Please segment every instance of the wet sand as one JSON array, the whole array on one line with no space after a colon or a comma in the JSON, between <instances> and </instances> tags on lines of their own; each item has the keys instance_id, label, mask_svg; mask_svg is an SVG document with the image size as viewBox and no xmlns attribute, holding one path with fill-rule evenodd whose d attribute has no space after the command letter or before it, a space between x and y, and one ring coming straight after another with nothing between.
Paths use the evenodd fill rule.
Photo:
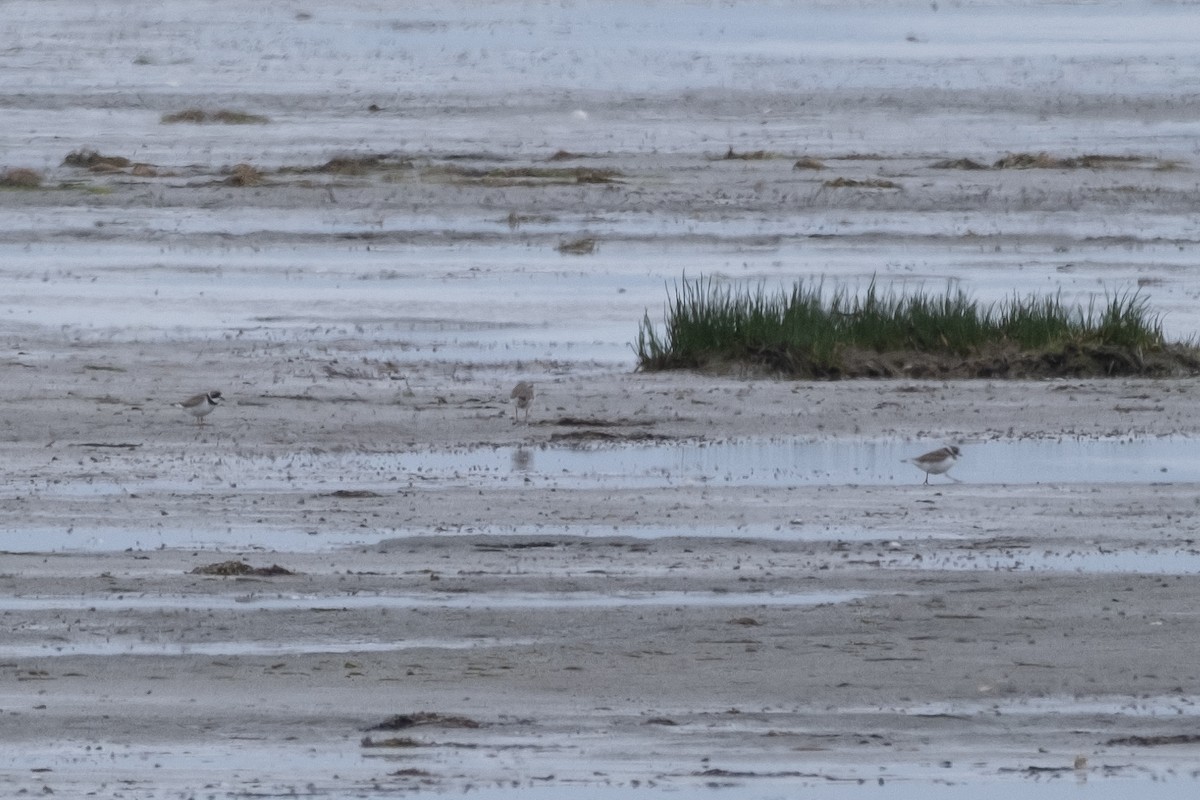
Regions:
<instances>
[{"instance_id":1,"label":"wet sand","mask_svg":"<svg viewBox=\"0 0 1200 800\"><path fill-rule=\"evenodd\" d=\"M40 171L42 186L0 190L0 456L1 792L139 798L271 795L385 797L408 793L607 798L703 792L744 800L809 786L924 800L947 786L976 797L1085 787L1089 798L1193 795L1200 579L1195 468L1197 380L918 381L788 382L757 374L637 374L630 344L684 274L742 286L789 286L796 280L906 288L961 287L985 303L1035 290L1086 304L1137 291L1180 339L1197 330L1194 49L1187 10L1164 4L798 4L795 17L750 0L733 5L492 3L219 4L103 2L88 9L14 0L4 10L21 34L0 71L2 167ZM899 459L951 443L963 449L958 482L925 476ZM244 110L267 118L254 125L167 124L162 117L191 108ZM200 425L171 403L213 388L227 401ZM529 423L514 423L510 389L520 379L536 386ZM90 148L131 162L91 170L63 158ZM209 575L204 568L233 561L267 574ZM1033 157L1028 169L994 166L1010 152Z\"/></svg>"},{"instance_id":2,"label":"wet sand","mask_svg":"<svg viewBox=\"0 0 1200 800\"><path fill-rule=\"evenodd\" d=\"M5 789L73 793L119 786L140 797L196 790L344 793L493 786L691 787L713 783L751 793L796 780L970 781L1053 775L1180 775L1188 748L1135 746L1192 734L1199 590L1194 484L957 484L912 470L891 485L755 486L683 481L614 489L596 478L549 486L536 471L536 456L564 447L621 448L628 442L787 437L981 442L998 437L1196 436L1190 409L1196 381L856 382L810 384L677 374L570 375L541 387L530 424L514 424L505 386L415 381L428 390L400 393L390 379L311 380L287 350L208 360L196 344L107 348L108 369L89 369L94 352L30 338L10 367L34 378L2 387L9 471L5 527L43 530L51 546L2 555L4 620ZM535 468L500 479L403 471L404 454L515 446L533 453ZM202 426L152 393L156 386L185 381L196 361L230 397ZM213 577L192 570L230 559L294 575ZM1174 549L1179 569L1137 570L1137 556ZM104 532L133 530L165 546L106 545ZM250 530L274 529L271 549L226 546ZM396 715L422 715L411 728L370 730ZM395 471L361 459L364 453L394 457ZM1089 568L1086 555L1107 554L1113 568ZM277 376L269 388L253 386L260 374ZM587 431L617 438L576 442Z\"/></svg>"}]
</instances>

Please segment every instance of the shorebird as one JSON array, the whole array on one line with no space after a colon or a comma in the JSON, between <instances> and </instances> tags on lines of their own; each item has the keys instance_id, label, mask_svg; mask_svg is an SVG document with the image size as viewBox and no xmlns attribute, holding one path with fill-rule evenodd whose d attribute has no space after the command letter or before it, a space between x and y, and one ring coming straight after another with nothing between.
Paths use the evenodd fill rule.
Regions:
<instances>
[{"instance_id":1,"label":"shorebird","mask_svg":"<svg viewBox=\"0 0 1200 800\"><path fill-rule=\"evenodd\" d=\"M946 473L949 471L960 458L960 449L956 446L948 446L908 459L902 459L906 463L910 463L922 470L926 473L924 484L928 485L930 474L946 474L947 477L956 482L962 482Z\"/></svg>"},{"instance_id":2,"label":"shorebird","mask_svg":"<svg viewBox=\"0 0 1200 800\"><path fill-rule=\"evenodd\" d=\"M222 396L221 392L215 390L205 393L196 395L185 400L174 404L175 407L183 409L196 418L198 424L203 424L204 418L216 408Z\"/></svg>"},{"instance_id":3,"label":"shorebird","mask_svg":"<svg viewBox=\"0 0 1200 800\"><path fill-rule=\"evenodd\" d=\"M534 389L533 384L525 381L520 381L512 390L510 397L516 401L514 408L514 423L520 410L525 410L525 420L528 424L529 407L534 397Z\"/></svg>"}]
</instances>

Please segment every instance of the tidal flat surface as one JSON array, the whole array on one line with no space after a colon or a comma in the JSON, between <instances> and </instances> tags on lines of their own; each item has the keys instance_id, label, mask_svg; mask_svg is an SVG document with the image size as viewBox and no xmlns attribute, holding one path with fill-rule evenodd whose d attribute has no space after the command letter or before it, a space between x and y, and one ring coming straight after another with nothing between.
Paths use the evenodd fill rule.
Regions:
<instances>
[{"instance_id":1,"label":"tidal flat surface","mask_svg":"<svg viewBox=\"0 0 1200 800\"><path fill-rule=\"evenodd\" d=\"M1175 339L1200 331L1198 24L1188 3L700 2L264 3L13 0L0 14L0 177L32 169L41 185L0 187L0 368L0 613L4 620L0 792L140 798L264 795L650 798L698 792L736 800L819 793L833 797L1190 797L1195 793L1198 567L1195 380L883 381L801 384L748 374L638 374L631 344L684 276L771 288L803 281L966 291L986 303L1036 291L1088 304L1137 291ZM952 443L964 460L929 483L903 459ZM213 388L227 399L201 426L171 403ZM529 421L514 422L510 391L517 379L536 384ZM166 120L238 111L241 124Z\"/></svg>"}]
</instances>

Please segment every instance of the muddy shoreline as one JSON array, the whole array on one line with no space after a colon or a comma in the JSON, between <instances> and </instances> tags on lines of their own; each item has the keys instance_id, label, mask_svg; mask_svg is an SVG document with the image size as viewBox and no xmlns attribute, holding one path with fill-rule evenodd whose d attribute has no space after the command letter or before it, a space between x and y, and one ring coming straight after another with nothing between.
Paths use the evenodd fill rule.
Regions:
<instances>
[{"instance_id":1,"label":"muddy shoreline","mask_svg":"<svg viewBox=\"0 0 1200 800\"><path fill-rule=\"evenodd\" d=\"M513 424L504 385L445 382L409 369L410 396L397 397L392 381L294 376L255 391L250 376L296 369L294 356L264 351L207 365L229 400L201 425L150 395L151 386L185 379L146 348L106 348L107 370L88 369L96 353L28 340L21 358L39 379L3 387L9 463L24 476L9 486L5 526L56 530L53 548L0 555L8 639L0 659L8 679L5 789L79 791L96 785L92 769L145 794L194 786L196 762L226 764L204 781L233 793L317 786L320 793L450 790L464 785L694 787L712 783L752 794L777 781L975 781L1062 776L1176 775L1186 748L1125 745L1189 735L1200 578L1192 483L921 484L916 469L889 485L757 486L682 483L632 487L546 485L534 469L492 486L466 473L386 474L362 453L469 452L474 448L625 447L619 439L584 444L553 441L564 430L635 431L671 441L802 435L837 440L979 441L1122 435L1193 437L1192 381L794 383L678 374L569 376L541 387L530 424ZM156 529L167 543L207 529L220 545L128 547L103 532ZM296 573L273 577L196 575L193 569L230 559ZM386 735L366 730L393 715L434 714L429 723ZM1176 551L1179 569L1138 570L1136 558ZM437 715L468 718L479 727L438 725ZM44 765L48 772L13 770L16 762ZM1111 559L1112 567L1091 568L1085 556ZM246 544L268 527L270 546ZM319 774L296 766L300 753Z\"/></svg>"}]
</instances>

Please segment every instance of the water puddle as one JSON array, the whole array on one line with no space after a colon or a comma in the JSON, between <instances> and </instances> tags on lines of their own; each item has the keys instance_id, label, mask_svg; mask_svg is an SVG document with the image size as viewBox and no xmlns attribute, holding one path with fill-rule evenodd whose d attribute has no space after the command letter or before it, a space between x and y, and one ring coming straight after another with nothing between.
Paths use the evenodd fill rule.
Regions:
<instances>
[{"instance_id":1,"label":"water puddle","mask_svg":"<svg viewBox=\"0 0 1200 800\"><path fill-rule=\"evenodd\" d=\"M704 796L727 800L776 800L793 797L797 788L819 789L819 797L829 800L883 800L974 800L1059 800L1067 795L1078 800L1126 800L1132 796L1143 800L1191 800L1200 789L1200 782L1194 777L1172 773L1163 775L1149 774L1136 778L1105 778L1088 780L1088 775L1060 774L1009 780L952 777L920 780L879 776L841 779L820 776L776 778L751 776L728 778L715 777L704 785ZM569 793L572 800L655 800L680 797L679 785L649 788L572 786ZM477 800L551 799L564 796L561 788L532 786L520 787L473 787L465 796Z\"/></svg>"},{"instance_id":2,"label":"water puddle","mask_svg":"<svg viewBox=\"0 0 1200 800\"><path fill-rule=\"evenodd\" d=\"M34 485L33 494L52 496L100 496L133 492L183 492L224 488L235 477L240 490L330 492L342 485L388 493L404 489L530 485L537 488L655 488L681 486L858 486L922 484L926 474L904 461L945 444L958 444L962 456L948 475L966 484L1011 485L1102 483L1200 483L1200 459L1194 458L1199 442L1185 437L1101 439L1003 440L962 443L806 439L784 437L711 442L697 441L526 447L483 447L379 453L299 453L282 463L277 459L227 454L212 476L184 481L171 477L116 481L101 478ZM934 475L929 484L953 485L951 477Z\"/></svg>"},{"instance_id":3,"label":"water puddle","mask_svg":"<svg viewBox=\"0 0 1200 800\"><path fill-rule=\"evenodd\" d=\"M633 758L625 751L631 743L608 738L599 752L578 753L579 735L551 741L504 738L501 742L391 752L364 750L356 742L280 745L267 740L217 741L142 746L116 742L58 742L52 746L17 744L0 757L0 765L9 775L0 785L21 794L37 792L52 779L57 790L120 784L122 797L196 796L197 785L221 796L399 797L412 795L497 800L655 800L699 796L728 800L779 800L803 791L828 800L1055 800L1067 796L1081 800L1192 800L1200 785L1186 753L1158 754L1152 759L1114 758L1121 766L1060 770L1024 759L1013 759L1013 768L995 766L994 755L963 763L846 763L834 757L817 761L807 758L766 765L758 763L743 771L718 757L685 769L660 750ZM47 773L26 780L31 789L17 789L32 766Z\"/></svg>"},{"instance_id":4,"label":"water puddle","mask_svg":"<svg viewBox=\"0 0 1200 800\"><path fill-rule=\"evenodd\" d=\"M922 483L926 475L903 461L944 444L940 442L856 441L784 439L527 448L512 447L348 456L362 474L386 472L412 488L439 483L482 485L522 482L564 488L621 488L714 485L718 486L887 485ZM994 441L961 445L962 458L949 474L965 483L1015 485L1066 483L1200 482L1200 460L1195 458L1197 441L1185 438L1107 440L1085 439ZM946 476L931 476L930 484L953 484Z\"/></svg>"},{"instance_id":5,"label":"water puddle","mask_svg":"<svg viewBox=\"0 0 1200 800\"><path fill-rule=\"evenodd\" d=\"M107 637L94 641L46 642L35 644L0 644L0 658L36 658L82 656L177 656L194 655L217 656L261 656L390 652L414 649L434 649L467 650L528 645L534 640L504 639L441 640L433 639L416 639L387 642L369 641L271 642L215 641L192 643L146 641L127 637Z\"/></svg>"},{"instance_id":6,"label":"water puddle","mask_svg":"<svg viewBox=\"0 0 1200 800\"><path fill-rule=\"evenodd\" d=\"M563 448L516 448L394 455L397 467L409 476L459 478L466 476L503 480L512 474L557 485L596 485L663 486L696 484L750 486L841 485L879 485L921 483L926 475L904 460L952 442L844 441L782 439ZM1200 460L1194 458L1198 442L1185 437L1149 439L1082 439L991 441L961 445L962 457L949 474L966 483L1016 485L1051 483L1136 483L1200 481ZM930 483L954 483L945 476L931 476Z\"/></svg>"}]
</instances>

